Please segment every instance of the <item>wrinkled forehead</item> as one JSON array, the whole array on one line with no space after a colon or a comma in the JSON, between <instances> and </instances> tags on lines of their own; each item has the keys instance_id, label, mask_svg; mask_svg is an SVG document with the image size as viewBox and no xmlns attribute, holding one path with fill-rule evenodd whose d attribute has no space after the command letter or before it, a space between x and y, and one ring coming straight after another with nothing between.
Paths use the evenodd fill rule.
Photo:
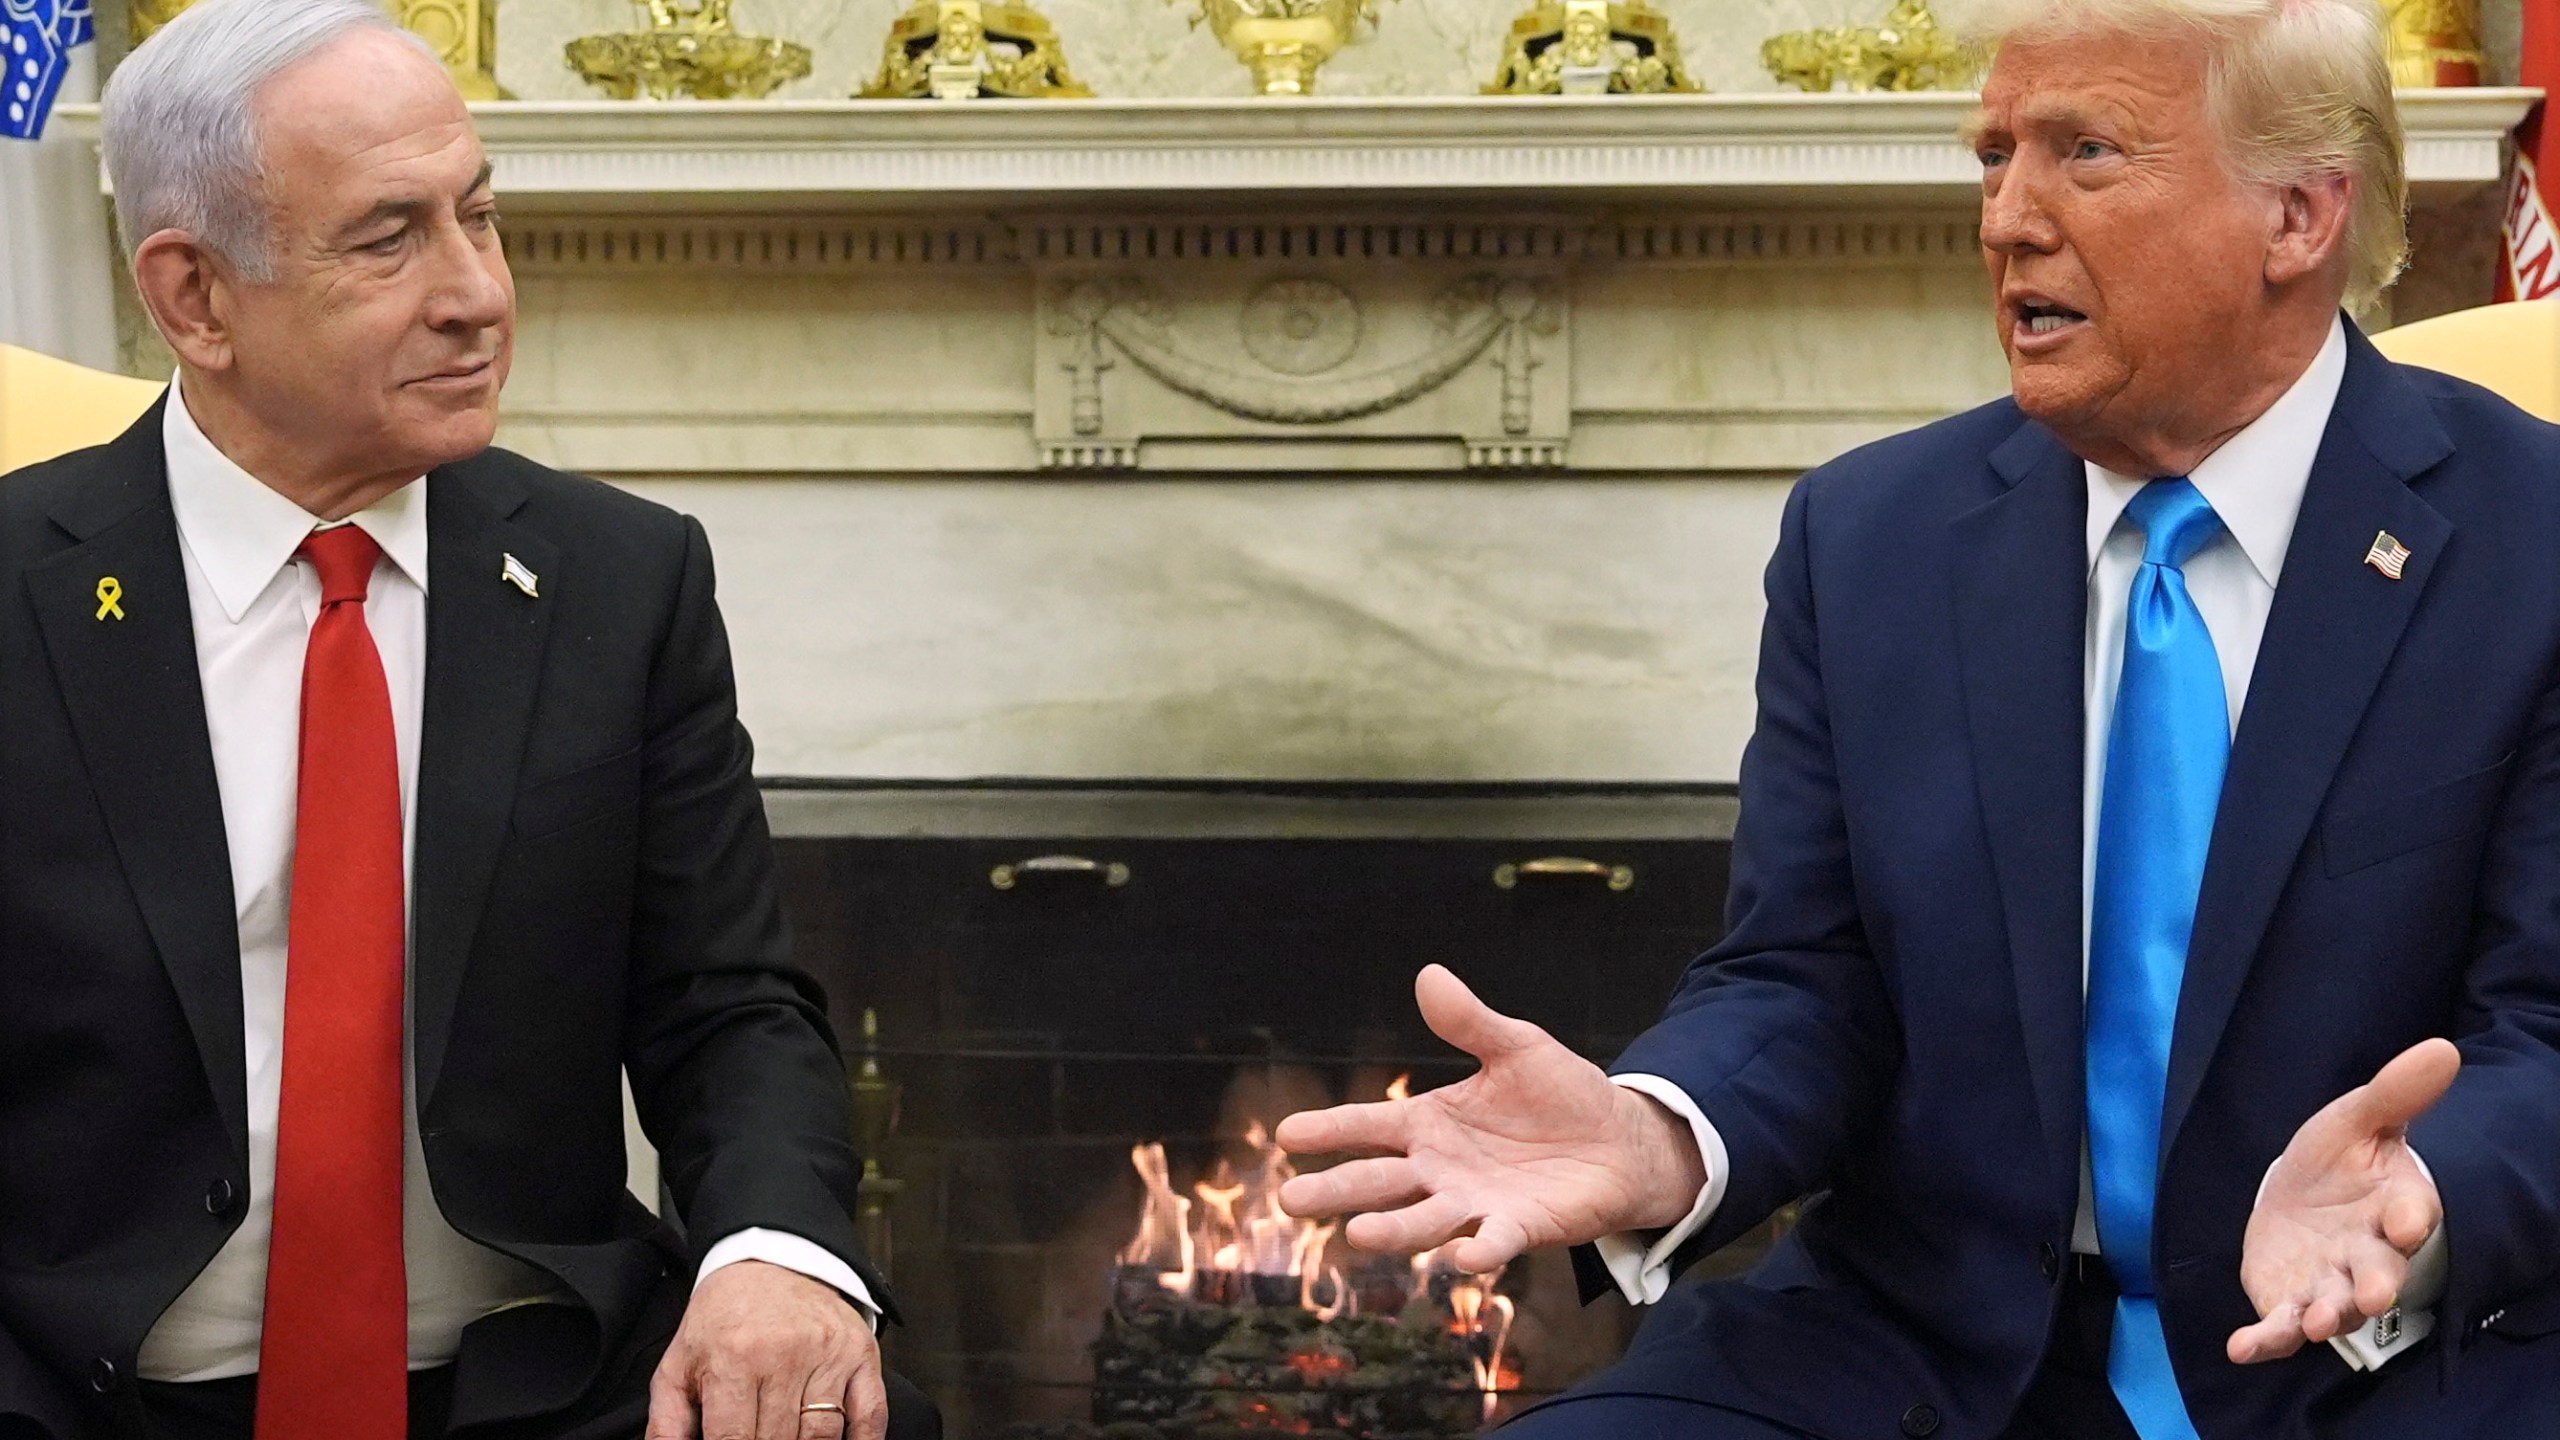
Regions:
<instances>
[{"instance_id":1,"label":"wrinkled forehead","mask_svg":"<svg viewBox=\"0 0 2560 1440\"><path fill-rule=\"evenodd\" d=\"M461 97L441 65L399 37L379 32L359 32L341 38L278 74L257 92L256 113L266 188L279 220L289 226L325 225L387 204L457 198L485 176L486 158Z\"/></svg>"},{"instance_id":2,"label":"wrinkled forehead","mask_svg":"<svg viewBox=\"0 0 2560 1440\"><path fill-rule=\"evenodd\" d=\"M2032 34L2015 37L2002 45L1981 90L1981 104L1963 128L1969 142L1988 134L2018 134L2049 130L2162 130L2203 121L2211 50L2202 37L2188 33L2120 33L2088 31L2045 36Z\"/></svg>"}]
</instances>

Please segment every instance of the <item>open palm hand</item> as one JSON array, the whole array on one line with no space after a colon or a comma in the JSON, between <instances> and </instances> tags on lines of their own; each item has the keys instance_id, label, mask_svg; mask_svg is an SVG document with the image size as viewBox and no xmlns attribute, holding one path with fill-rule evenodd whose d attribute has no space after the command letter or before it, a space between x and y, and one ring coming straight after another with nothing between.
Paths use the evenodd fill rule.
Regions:
<instances>
[{"instance_id":1,"label":"open palm hand","mask_svg":"<svg viewBox=\"0 0 2560 1440\"><path fill-rule=\"evenodd\" d=\"M2278 1359L2354 1328L2393 1305L2410 1272L2410 1260L2443 1218L2440 1197L2405 1140L2406 1126L2442 1098L2460 1070L2460 1053L2450 1042L2431 1039L2393 1059L2371 1082L2341 1096L2305 1122L2271 1172L2245 1232L2241 1278L2262 1320L2232 1334L2227 1353L2240 1364Z\"/></svg>"},{"instance_id":2,"label":"open palm hand","mask_svg":"<svg viewBox=\"0 0 2560 1440\"><path fill-rule=\"evenodd\" d=\"M1358 1248L1414 1254L1466 1237L1449 1258L1463 1270L1489 1271L1534 1248L1581 1243L1621 1231L1671 1225L1689 1211L1706 1177L1688 1126L1654 1101L1611 1083L1604 1072L1533 1025L1490 1010L1448 969L1432 965L1416 979L1417 1000L1433 1032L1483 1062L1469 1079L1411 1098L1301 1113L1281 1123L1278 1144L1297 1154L1353 1154L1360 1157L1292 1180L1281 1192L1282 1206L1305 1219L1355 1213L1343 1233Z\"/></svg>"}]
</instances>

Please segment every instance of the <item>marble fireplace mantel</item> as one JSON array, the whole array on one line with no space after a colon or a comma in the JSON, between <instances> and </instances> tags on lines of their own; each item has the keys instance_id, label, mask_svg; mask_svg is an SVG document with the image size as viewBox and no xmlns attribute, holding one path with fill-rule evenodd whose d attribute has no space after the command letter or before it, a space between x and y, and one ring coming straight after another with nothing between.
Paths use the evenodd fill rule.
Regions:
<instances>
[{"instance_id":1,"label":"marble fireplace mantel","mask_svg":"<svg viewBox=\"0 0 2560 1440\"><path fill-rule=\"evenodd\" d=\"M760 774L878 781L1031 780L1727 782L1750 726L1760 573L1791 480L1848 449L2004 394L2007 370L1986 315L1973 160L1953 138L1970 96L1748 96L1592 101L1399 100L721 104L504 103L476 108L497 171L520 324L500 443L685 508L711 531ZM2497 182L2505 137L2535 92L2483 89L2402 97L2417 203L2450 205ZM66 108L62 128L94 135L95 109Z\"/></svg>"},{"instance_id":2,"label":"marble fireplace mantel","mask_svg":"<svg viewBox=\"0 0 2560 1440\"><path fill-rule=\"evenodd\" d=\"M1033 203L1165 195L1470 196L1503 200L1606 199L1796 206L1871 203L1879 197L1962 203L1976 193L1978 168L1952 137L1975 101L1969 94L1754 94L1628 98L1468 98L1035 102L834 102L631 105L606 102L484 105L478 116L511 206L549 210L750 206L829 210L886 203ZM2518 89L2411 91L2401 96L2411 178L2423 199L2499 178L2503 141L2539 93Z\"/></svg>"}]
</instances>

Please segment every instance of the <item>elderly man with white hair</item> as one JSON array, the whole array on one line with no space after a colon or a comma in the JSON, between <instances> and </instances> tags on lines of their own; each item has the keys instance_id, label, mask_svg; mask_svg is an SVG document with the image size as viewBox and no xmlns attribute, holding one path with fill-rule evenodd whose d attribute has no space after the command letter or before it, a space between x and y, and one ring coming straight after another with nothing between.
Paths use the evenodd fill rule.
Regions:
<instances>
[{"instance_id":1,"label":"elderly man with white hair","mask_svg":"<svg viewBox=\"0 0 2560 1440\"><path fill-rule=\"evenodd\" d=\"M1623 1362L1510 1427L1519 1440L1750 1440L1797 1436L2031 1440L2560 1435L2560 432L2461 382L2385 362L2343 314L2386 289L2406 254L2400 134L2373 0L1993 0L1980 21L1997 50L1968 139L1983 166L1981 237L2013 396L1823 466L1794 490L1769 571L1757 727L1743 762L1728 936L1686 973L1665 1017L1604 1072L1433 968L1417 984L1432 1028L1483 1062L1470 1079L1405 1101L1294 1115L1278 1134L1296 1152L1358 1156L1291 1182L1282 1201L1301 1215L1347 1214L1354 1244L1403 1251L1456 1242L1456 1264L1489 1269L1536 1245L1576 1244L1587 1286L1658 1306ZM1670 1289L1671 1273L1803 1200L1801 1219L1740 1281Z\"/></svg>"},{"instance_id":2,"label":"elderly man with white hair","mask_svg":"<svg viewBox=\"0 0 2560 1440\"><path fill-rule=\"evenodd\" d=\"M689 518L490 447L515 316L487 161L456 87L429 50L365 0L205 0L132 53L104 98L104 142L137 293L179 362L171 393L121 438L0 481L0 1143L0 1435L63 1440L379 1440L463 1434L509 1440L871 1440L939 1434L930 1402L884 1372L873 1328L892 1302L856 1239L847 1079L817 990L791 962L703 530ZM682 1234L624 1190L623 1074L661 1158Z\"/></svg>"}]
</instances>

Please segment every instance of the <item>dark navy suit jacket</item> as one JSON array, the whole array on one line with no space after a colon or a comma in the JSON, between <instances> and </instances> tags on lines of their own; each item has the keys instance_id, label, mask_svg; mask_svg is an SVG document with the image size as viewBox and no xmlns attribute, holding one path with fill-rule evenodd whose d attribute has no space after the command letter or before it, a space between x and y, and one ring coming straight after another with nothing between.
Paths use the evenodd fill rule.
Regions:
<instances>
[{"instance_id":1,"label":"dark navy suit jacket","mask_svg":"<svg viewBox=\"0 0 2560 1440\"><path fill-rule=\"evenodd\" d=\"M2448 1427L2464 1413L2466 1366L2560 1328L2560 433L2473 386L2385 361L2351 326L2348 370L2299 515L2230 759L2173 1039L2153 1261L2169 1343L2191 1409L2206 1439L2316 1433L2418 1387ZM1678 1082L1722 1133L1732 1156L1729 1195L1687 1258L1721 1247L1799 1196L1820 1195L1772 1257L1744 1282L1677 1290L1601 1389L1710 1400L1829 1437L1892 1435L1915 1404L1939 1411L1941 1440L1996 1434L2039 1364L2061 1296L2053 1262L2072 1236L2083 1139L2082 788L2087 561L2084 466L2049 431L2004 401L1844 456L1795 489L1769 571L1757 727L1742 764L1729 937L1688 971L1665 1017L1616 1063ZM2322 1345L2260 1368L2225 1360L2227 1335L2257 1317L2237 1278L2244 1227L2263 1174L2303 1121L2416 1040L2454 1037L2467 1062L2455 1089L2411 1134L2444 1193L2452 1265L2441 1339L2365 1378ZM2382 530L2413 552L2397 582L2363 562Z\"/></svg>"}]
</instances>

